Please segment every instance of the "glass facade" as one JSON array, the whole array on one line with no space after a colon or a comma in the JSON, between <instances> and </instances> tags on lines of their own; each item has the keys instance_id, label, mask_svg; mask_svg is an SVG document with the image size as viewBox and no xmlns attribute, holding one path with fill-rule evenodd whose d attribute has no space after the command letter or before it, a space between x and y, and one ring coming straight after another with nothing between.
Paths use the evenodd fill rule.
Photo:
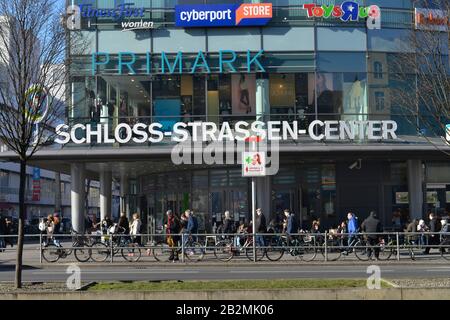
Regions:
<instances>
[{"instance_id":1,"label":"glass facade","mask_svg":"<svg viewBox=\"0 0 450 320\"><path fill-rule=\"evenodd\" d=\"M223 1L196 0L178 1L173 0L147 1L134 1L135 7L145 7L145 18L156 23L153 29L122 32L118 23L104 18L83 19L82 32L71 33L74 38L81 35L88 46L80 52L79 48L72 48L71 81L72 98L68 116L71 123L109 122L113 127L124 120L129 123L165 121L168 127L171 122L197 120L218 122L246 119L255 114L255 80L260 77L268 78L270 91L270 119L286 118L301 121L306 125L313 120L396 120L399 124L399 134L405 136L417 136L419 108L412 107L405 110L396 99L396 90L413 90L417 88L415 76L411 74L411 81L405 83L404 77L399 77L395 66L399 53L412 52L408 45L414 19L412 1L357 1L362 5L378 4L382 9L382 30L367 30L364 21L344 23L338 19L308 18L302 5L310 1L273 0L274 18L264 27L230 28L174 28L174 4L227 3ZM260 57L266 73L247 72L245 64L247 51L255 54L261 50L265 53ZM235 70L220 68L217 56L221 50L233 50L236 54ZM119 70L118 60L129 62L126 56L120 56L120 52L132 52L137 55L132 70ZM209 68L197 68L194 75L189 73L199 50L204 52ZM92 69L92 52L108 53L109 62ZM99 8L112 8L127 2L99 0L95 5ZM178 68L177 52L182 52L181 66L182 74ZM325 1L326 4L339 4L343 1ZM173 67L174 72L167 75L167 67ZM423 129L421 133L442 134ZM153 70L149 75L149 64ZM74 4L86 3L81 0Z\"/></svg>"},{"instance_id":2,"label":"glass facade","mask_svg":"<svg viewBox=\"0 0 450 320\"><path fill-rule=\"evenodd\" d=\"M134 0L134 6L145 8L145 19L154 22L153 29L146 30L122 31L119 23L106 18L83 19L81 31L70 32L74 44L80 36L86 47L70 46L69 123L109 124L110 135L119 123L161 123L166 131L176 122L208 121L217 123L255 120L257 112L257 87L261 80L265 81L269 106L265 113L265 120L298 121L305 129L314 120L366 121L371 120L395 120L398 125L399 144L418 144L419 133L442 136L444 132L422 130L419 118L424 118L419 103L412 103L405 107L397 98L398 91L415 93L420 86L415 75L398 67L398 59L406 54L415 54L409 45L414 26L413 0L358 0L361 5L380 5L382 13L382 29L369 31L364 20L344 22L338 19L308 18L302 5L306 3L327 4L341 4L339 0L296 1L290 0L259 1L273 3L273 17L267 26L230 28L175 28L174 6L178 4L224 4L256 1L200 0ZM349 210L365 215L374 209L382 213L383 224L389 225L390 214L398 209L407 217L409 213L407 170L407 156L369 160L369 164L354 170L349 168L355 160L353 154L326 159L316 155L307 161L300 156L288 154L288 164L283 164L278 174L270 178L270 219L276 218L284 209L290 209L298 215L303 227L307 228L312 220L320 218L326 226L336 226ZM163 170L157 173L134 174L133 181L137 191L130 195L131 210L141 210L150 232L162 231L165 210L171 209L178 213L190 207L199 217L201 231L211 231L213 226L221 223L223 211L229 210L236 222L250 218L250 182L241 177L241 168L225 166L210 168L194 166L190 169ZM428 187L425 205L431 211L450 202L450 181L435 181L443 169L437 166L427 171ZM248 69L248 55L254 56L261 52L260 60L265 70ZM129 1L96 0L96 8L112 8ZM198 52L203 52L204 66L195 69ZM363 144L369 141L343 141L342 144ZM234 60L233 64L220 64L221 58ZM124 145L105 145L113 148L134 146L130 143ZM391 142L370 141L370 144L387 144ZM90 147L100 147L106 144L91 144ZM311 140L303 141L307 143L321 145ZM448 52L448 43L442 52ZM74 4L86 3L81 0Z\"/></svg>"}]
</instances>

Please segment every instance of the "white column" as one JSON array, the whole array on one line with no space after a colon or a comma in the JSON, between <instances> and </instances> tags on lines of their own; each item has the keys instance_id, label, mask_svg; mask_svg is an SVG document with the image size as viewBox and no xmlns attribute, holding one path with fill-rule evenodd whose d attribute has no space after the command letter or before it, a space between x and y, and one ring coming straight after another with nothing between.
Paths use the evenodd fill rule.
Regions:
<instances>
[{"instance_id":1,"label":"white column","mask_svg":"<svg viewBox=\"0 0 450 320\"><path fill-rule=\"evenodd\" d=\"M112 173L109 171L102 171L100 174L100 211L101 221L107 217L111 218L112 216L111 208L112 198Z\"/></svg>"},{"instance_id":2,"label":"white column","mask_svg":"<svg viewBox=\"0 0 450 320\"><path fill-rule=\"evenodd\" d=\"M256 80L256 120L258 121L262 121L266 120L263 116L270 114L269 91L269 80L267 79L262 78Z\"/></svg>"},{"instance_id":3,"label":"white column","mask_svg":"<svg viewBox=\"0 0 450 320\"><path fill-rule=\"evenodd\" d=\"M71 206L72 226L73 230L79 233L84 233L85 229L85 224L84 226L85 218L85 180L86 174L85 169L85 165L81 163L72 163L71 166Z\"/></svg>"},{"instance_id":4,"label":"white column","mask_svg":"<svg viewBox=\"0 0 450 320\"><path fill-rule=\"evenodd\" d=\"M410 215L411 219L422 219L423 215L423 197L424 199L423 190L423 169L421 160L408 160L407 163L408 183L409 199L409 207Z\"/></svg>"},{"instance_id":5,"label":"white column","mask_svg":"<svg viewBox=\"0 0 450 320\"><path fill-rule=\"evenodd\" d=\"M126 213L127 217L130 218L130 211L128 201L128 197L129 189L128 180L124 175L121 177L120 186L120 210L121 214L122 212Z\"/></svg>"}]
</instances>

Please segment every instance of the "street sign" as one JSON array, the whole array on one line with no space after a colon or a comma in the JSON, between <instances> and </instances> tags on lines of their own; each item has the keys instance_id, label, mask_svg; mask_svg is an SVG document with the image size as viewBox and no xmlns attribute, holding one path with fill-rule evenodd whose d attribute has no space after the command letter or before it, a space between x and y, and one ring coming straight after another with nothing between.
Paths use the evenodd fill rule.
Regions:
<instances>
[{"instance_id":1,"label":"street sign","mask_svg":"<svg viewBox=\"0 0 450 320\"><path fill-rule=\"evenodd\" d=\"M256 151L252 152L242 152L242 177L262 177L266 176L266 156L265 152Z\"/></svg>"}]
</instances>

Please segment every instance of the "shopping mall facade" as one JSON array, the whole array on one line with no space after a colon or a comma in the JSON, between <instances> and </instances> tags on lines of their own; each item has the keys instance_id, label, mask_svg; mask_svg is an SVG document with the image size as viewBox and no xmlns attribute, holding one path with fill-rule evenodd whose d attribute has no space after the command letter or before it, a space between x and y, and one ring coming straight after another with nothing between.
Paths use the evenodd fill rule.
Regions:
<instances>
[{"instance_id":1,"label":"shopping mall facade","mask_svg":"<svg viewBox=\"0 0 450 320\"><path fill-rule=\"evenodd\" d=\"M315 1L278 0L247 7L229 1L209 0L133 0L133 5L120 5L124 2L111 0L85 1L68 1L68 5L78 5L78 19L71 20L70 71L70 84L68 91L67 125L105 125L111 137L120 123L129 125L159 123L163 132L170 131L177 122L202 122L233 125L238 121L286 121L307 129L315 121L314 133L320 136L323 121L369 122L376 126L380 120L396 123L395 138L342 137L314 140L311 134L279 141L279 169L276 174L256 178L257 204L269 219L286 208L291 209L306 226L319 217L325 227L336 226L351 210L364 219L372 209L378 211L385 226L389 228L393 211L400 208L405 220L409 217L422 218L429 209L438 212L450 207L450 158L440 150L450 150L439 137L446 133L422 129L413 114L406 116L392 95L403 86L393 66L397 56L409 50L408 35L415 26L414 9L410 0L390 0L356 1L365 8L375 4L381 8L381 26L370 27L365 18L370 11L359 11L360 17L338 17L346 11L329 7L330 18L319 17L325 10L302 7ZM86 141L85 127L79 127L72 140L59 148L43 150L34 157L33 165L59 170L72 175L72 223L82 229L83 180L87 177L101 181L101 215L111 215L111 183L116 180L121 186L121 210L128 213L139 212L151 232L161 230L165 210L171 209L179 213L190 207L200 219L200 230L210 231L215 222L220 222L223 212L228 209L236 221L251 218L251 184L249 178L243 177L240 164L173 163L172 151L175 144L172 140L120 143L116 140ZM419 131L439 145L435 145L418 135ZM84 44L74 44L81 34Z\"/></svg>"}]
</instances>

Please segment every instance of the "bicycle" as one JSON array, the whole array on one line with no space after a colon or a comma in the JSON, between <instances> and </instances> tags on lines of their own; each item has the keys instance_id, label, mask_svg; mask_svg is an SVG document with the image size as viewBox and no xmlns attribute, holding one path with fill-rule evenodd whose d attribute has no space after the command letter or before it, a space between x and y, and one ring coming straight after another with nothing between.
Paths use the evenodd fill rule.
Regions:
<instances>
[{"instance_id":1,"label":"bicycle","mask_svg":"<svg viewBox=\"0 0 450 320\"><path fill-rule=\"evenodd\" d=\"M363 261L367 261L371 258L369 252L371 251L371 247L368 241L362 235L358 234L359 235L354 235L353 238L348 245L347 249L342 252L346 255L347 255L352 252L354 253L358 260Z\"/></svg>"},{"instance_id":2,"label":"bicycle","mask_svg":"<svg viewBox=\"0 0 450 320\"><path fill-rule=\"evenodd\" d=\"M49 263L55 263L61 259L65 259L68 255L66 251L61 245L57 245L53 237L52 237L47 241L43 241L41 249L41 254L44 259Z\"/></svg>"},{"instance_id":3,"label":"bicycle","mask_svg":"<svg viewBox=\"0 0 450 320\"><path fill-rule=\"evenodd\" d=\"M266 255L269 260L274 262L280 260L286 252L292 256L300 259L303 261L309 262L315 259L317 252L315 244L316 240L315 237L308 234L303 235L295 236L284 235L272 237L268 247L266 251ZM288 242L288 238L290 238L289 245Z\"/></svg>"},{"instance_id":4,"label":"bicycle","mask_svg":"<svg viewBox=\"0 0 450 320\"><path fill-rule=\"evenodd\" d=\"M439 246L440 246L441 257L445 259L446 260L450 261L450 238L448 239L444 239L441 241Z\"/></svg>"},{"instance_id":5,"label":"bicycle","mask_svg":"<svg viewBox=\"0 0 450 320\"><path fill-rule=\"evenodd\" d=\"M253 236L248 236L245 234L246 238L245 243L241 246L235 246L235 241L240 241L239 238L234 238L228 239L223 236L223 240L217 242L215 246L214 254L217 259L223 262L227 262L231 260L235 256L245 252L246 256L250 261L254 261L253 252ZM262 260L266 253L264 248L256 246L256 260L258 261Z\"/></svg>"}]
</instances>

